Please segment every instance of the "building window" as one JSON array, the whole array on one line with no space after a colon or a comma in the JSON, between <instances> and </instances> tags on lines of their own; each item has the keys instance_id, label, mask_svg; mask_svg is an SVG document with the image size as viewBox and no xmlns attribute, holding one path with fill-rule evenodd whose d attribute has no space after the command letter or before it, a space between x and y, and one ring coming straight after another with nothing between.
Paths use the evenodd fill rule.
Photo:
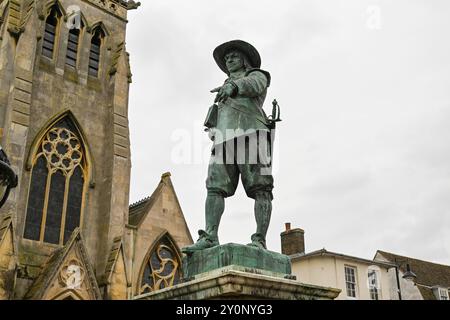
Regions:
<instances>
[{"instance_id":1,"label":"building window","mask_svg":"<svg viewBox=\"0 0 450 320\"><path fill-rule=\"evenodd\" d=\"M449 293L447 288L439 288L439 299L442 300L449 300Z\"/></svg>"},{"instance_id":2,"label":"building window","mask_svg":"<svg viewBox=\"0 0 450 320\"><path fill-rule=\"evenodd\" d=\"M154 246L145 260L139 283L139 294L142 294L151 292L172 286L180 283L181 277L181 260L178 251L168 235L166 234Z\"/></svg>"},{"instance_id":3,"label":"building window","mask_svg":"<svg viewBox=\"0 0 450 320\"><path fill-rule=\"evenodd\" d=\"M369 289L370 299L373 300L379 300L379 287L380 289L379 283L379 279L378 272L375 270L370 270L369 268L368 275Z\"/></svg>"},{"instance_id":4,"label":"building window","mask_svg":"<svg viewBox=\"0 0 450 320\"><path fill-rule=\"evenodd\" d=\"M43 40L42 55L48 58L53 59L54 54L55 50L55 45L57 36L57 32L59 17L58 10L57 12L56 7L53 7L50 12L45 22L44 38Z\"/></svg>"},{"instance_id":5,"label":"building window","mask_svg":"<svg viewBox=\"0 0 450 320\"><path fill-rule=\"evenodd\" d=\"M92 37L90 51L89 62L89 68L88 73L89 75L94 77L98 77L99 70L100 66L101 48L102 42L105 35L101 28L99 27L95 29L95 30Z\"/></svg>"},{"instance_id":6,"label":"building window","mask_svg":"<svg viewBox=\"0 0 450 320\"><path fill-rule=\"evenodd\" d=\"M76 129L68 118L63 118L45 134L36 154L33 159L33 166L27 208L27 213L24 234L24 238L54 244L64 244L69 238L75 228L79 227L81 223L83 198L87 171L84 149Z\"/></svg>"},{"instance_id":7,"label":"building window","mask_svg":"<svg viewBox=\"0 0 450 320\"><path fill-rule=\"evenodd\" d=\"M66 65L70 66L71 67L76 68L77 64L78 53L78 49L80 36L80 30L74 28L69 31L68 40L68 44L66 54Z\"/></svg>"},{"instance_id":8,"label":"building window","mask_svg":"<svg viewBox=\"0 0 450 320\"><path fill-rule=\"evenodd\" d=\"M345 266L345 275L346 287L347 297L357 298L356 297L356 284L357 286L356 279L356 268L354 267L349 266Z\"/></svg>"}]
</instances>

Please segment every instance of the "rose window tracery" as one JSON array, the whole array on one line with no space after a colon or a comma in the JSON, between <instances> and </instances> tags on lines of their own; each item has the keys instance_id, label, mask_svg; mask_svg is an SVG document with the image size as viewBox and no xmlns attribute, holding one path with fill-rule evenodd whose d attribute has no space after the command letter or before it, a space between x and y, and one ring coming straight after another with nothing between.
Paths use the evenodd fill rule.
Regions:
<instances>
[{"instance_id":1,"label":"rose window tracery","mask_svg":"<svg viewBox=\"0 0 450 320\"><path fill-rule=\"evenodd\" d=\"M170 287L179 283L181 279L180 266L180 259L177 251L168 239L164 239L158 243L152 251L146 261L141 279L139 293L142 294L151 292L165 288Z\"/></svg>"},{"instance_id":2,"label":"rose window tracery","mask_svg":"<svg viewBox=\"0 0 450 320\"><path fill-rule=\"evenodd\" d=\"M87 166L84 146L77 130L71 119L66 117L61 120L44 134L34 157L27 207L27 214L24 233L24 238L54 244L64 244L75 229L81 225L84 193L85 194Z\"/></svg>"},{"instance_id":3,"label":"rose window tracery","mask_svg":"<svg viewBox=\"0 0 450 320\"><path fill-rule=\"evenodd\" d=\"M67 129L63 128L55 128L47 133L42 145L42 152L46 159L51 170L61 170L66 175L71 173L77 165L80 165L83 156L81 150L81 145L76 135Z\"/></svg>"}]
</instances>

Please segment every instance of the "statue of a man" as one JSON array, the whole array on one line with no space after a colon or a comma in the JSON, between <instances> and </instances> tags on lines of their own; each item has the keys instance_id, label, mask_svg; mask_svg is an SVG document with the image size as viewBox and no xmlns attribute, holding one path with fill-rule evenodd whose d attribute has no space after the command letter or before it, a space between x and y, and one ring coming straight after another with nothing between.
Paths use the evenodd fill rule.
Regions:
<instances>
[{"instance_id":1,"label":"statue of a man","mask_svg":"<svg viewBox=\"0 0 450 320\"><path fill-rule=\"evenodd\" d=\"M215 100L217 104L217 117L214 127L210 129L210 136L214 143L206 181L207 195L205 210L206 228L199 231L199 240L193 245L183 248L183 252L188 254L194 251L208 248L219 245L218 232L221 217L224 211L224 198L234 195L238 184L240 175L247 196L255 200L254 210L257 226L256 232L252 236L250 245L266 249L266 235L270 220L272 208L272 200L273 178L271 174L271 123L262 108L270 82L270 74L266 71L260 69L261 59L257 50L249 43L239 40L234 40L218 46L213 53L214 58L220 69L226 73L228 77L223 85L210 91L217 94Z\"/></svg>"}]
</instances>

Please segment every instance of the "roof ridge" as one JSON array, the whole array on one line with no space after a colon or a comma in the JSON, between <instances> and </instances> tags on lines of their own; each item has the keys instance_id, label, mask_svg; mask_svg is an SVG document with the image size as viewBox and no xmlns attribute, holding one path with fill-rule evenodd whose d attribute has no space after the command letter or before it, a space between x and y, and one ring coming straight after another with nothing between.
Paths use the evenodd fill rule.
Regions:
<instances>
[{"instance_id":1,"label":"roof ridge","mask_svg":"<svg viewBox=\"0 0 450 320\"><path fill-rule=\"evenodd\" d=\"M166 172L161 175L161 177L160 182L159 182L157 187L151 195L143 198L143 199L137 201L129 205L129 209L132 209L141 204L149 200L158 188L160 184L164 184L165 180L169 180L170 181L171 174L170 172Z\"/></svg>"},{"instance_id":2,"label":"roof ridge","mask_svg":"<svg viewBox=\"0 0 450 320\"><path fill-rule=\"evenodd\" d=\"M137 206L149 200L151 196L148 196L144 198L133 203L129 205L129 209L135 208Z\"/></svg>"},{"instance_id":3,"label":"roof ridge","mask_svg":"<svg viewBox=\"0 0 450 320\"><path fill-rule=\"evenodd\" d=\"M343 259L347 259L354 260L366 263L367 264L372 264L385 266L389 266L391 267L395 265L388 261L387 262L374 260L367 258L360 257L353 255L331 251L327 250L326 248L322 248L322 249L315 250L307 253L290 255L289 257L292 259L300 259L313 257L324 256L328 256L339 257Z\"/></svg>"}]
</instances>

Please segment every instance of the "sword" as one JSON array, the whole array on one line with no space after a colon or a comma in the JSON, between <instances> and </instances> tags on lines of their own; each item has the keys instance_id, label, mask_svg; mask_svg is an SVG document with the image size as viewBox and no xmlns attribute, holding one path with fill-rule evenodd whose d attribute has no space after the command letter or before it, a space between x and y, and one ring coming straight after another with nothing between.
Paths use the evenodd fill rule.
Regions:
<instances>
[{"instance_id":1,"label":"sword","mask_svg":"<svg viewBox=\"0 0 450 320\"><path fill-rule=\"evenodd\" d=\"M276 123L282 121L280 118L280 107L276 99L274 99L272 103L272 112L271 116L267 117L270 122L273 129L275 129Z\"/></svg>"}]
</instances>

